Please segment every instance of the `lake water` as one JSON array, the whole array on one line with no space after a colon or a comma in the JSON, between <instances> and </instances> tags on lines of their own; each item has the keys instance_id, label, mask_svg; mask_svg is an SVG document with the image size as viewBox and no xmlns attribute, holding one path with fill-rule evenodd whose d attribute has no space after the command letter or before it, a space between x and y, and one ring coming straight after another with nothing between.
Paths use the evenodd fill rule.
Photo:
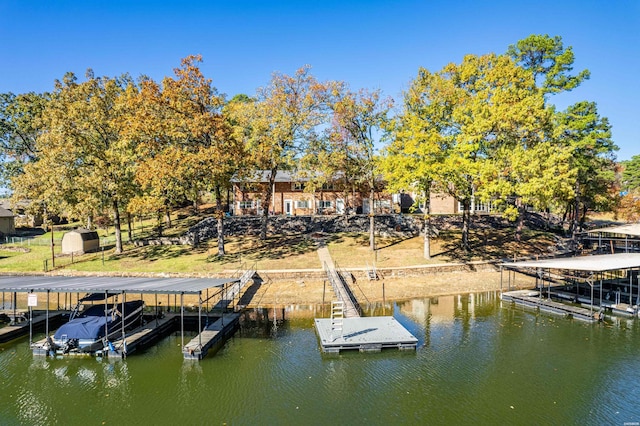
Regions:
<instances>
[{"instance_id":1,"label":"lake water","mask_svg":"<svg viewBox=\"0 0 640 426\"><path fill-rule=\"evenodd\" d=\"M0 424L128 425L133 424L229 424L300 425L327 424L619 424L640 422L640 330L637 320L616 320L598 324L588 324L502 305L496 292L406 301L393 305L394 316L420 340L417 352L386 350L379 353L345 353L326 357L320 352L313 324L313 312L300 307L286 309L286 321L250 321L217 353L199 362L182 361L179 335L174 334L144 353L136 354L123 361L110 361L93 358L54 359L32 356L26 339L0 347ZM374 313L382 314L379 305Z\"/></svg>"}]
</instances>

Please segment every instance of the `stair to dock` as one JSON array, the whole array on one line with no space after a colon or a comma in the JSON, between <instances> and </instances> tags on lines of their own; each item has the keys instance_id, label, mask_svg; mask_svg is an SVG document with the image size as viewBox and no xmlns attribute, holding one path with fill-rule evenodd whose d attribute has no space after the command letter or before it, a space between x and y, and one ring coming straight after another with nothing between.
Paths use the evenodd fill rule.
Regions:
<instances>
[{"instance_id":1,"label":"stair to dock","mask_svg":"<svg viewBox=\"0 0 640 426\"><path fill-rule=\"evenodd\" d=\"M343 331L344 313L344 303L341 301L332 301L331 314L331 336L334 341L338 338L342 338L344 330Z\"/></svg>"}]
</instances>

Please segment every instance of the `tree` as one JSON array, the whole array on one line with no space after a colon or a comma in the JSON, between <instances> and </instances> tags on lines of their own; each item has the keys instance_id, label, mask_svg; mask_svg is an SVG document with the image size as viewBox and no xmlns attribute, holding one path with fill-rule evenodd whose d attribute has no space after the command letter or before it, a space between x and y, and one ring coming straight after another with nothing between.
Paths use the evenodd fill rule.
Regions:
<instances>
[{"instance_id":1,"label":"tree","mask_svg":"<svg viewBox=\"0 0 640 426\"><path fill-rule=\"evenodd\" d=\"M421 145L417 151L411 144L395 151L408 158L404 160L410 163L430 157L420 170L421 175L408 176L405 182L409 184L409 179L420 182L422 191L427 192L427 185L431 186L435 182L439 188L454 197L463 207L462 248L469 251L469 233L471 201L473 197L483 198L512 196L517 189L512 185L508 189L500 178L510 171L503 166L511 162L505 155L517 146L527 147L536 145L542 136L545 118L542 96L532 89L534 84L531 73L518 67L509 57L491 54L482 56L467 55L459 65L450 64L438 73L433 73L421 68L412 86L413 92L408 97L411 107L405 121L403 137L412 136Z\"/></svg>"},{"instance_id":2,"label":"tree","mask_svg":"<svg viewBox=\"0 0 640 426\"><path fill-rule=\"evenodd\" d=\"M138 90L127 75L114 78L96 77L89 69L86 82L79 83L71 72L55 84L55 88L43 114L43 132L37 139L38 160L29 171L31 178L18 181L18 192L34 194L31 198L39 202L43 199L48 202L49 209L54 198L45 195L52 192L59 196L56 203L74 215L90 215L102 209L110 208L113 214L116 237L116 253L122 252L120 210L128 201L134 191L135 156L134 147L129 139L123 137L123 129L129 124L127 106L124 95L128 91ZM34 184L34 178L43 182L30 187L24 184L27 180ZM53 184L57 188L46 188Z\"/></svg>"},{"instance_id":3,"label":"tree","mask_svg":"<svg viewBox=\"0 0 640 426\"><path fill-rule=\"evenodd\" d=\"M537 87L546 95L572 90L590 77L590 71L584 70L575 75L569 74L573 70L574 54L571 46L565 48L560 36L551 37L547 35L531 35L513 45L509 46L507 53L519 65L523 68L531 71Z\"/></svg>"},{"instance_id":4,"label":"tree","mask_svg":"<svg viewBox=\"0 0 640 426\"><path fill-rule=\"evenodd\" d=\"M622 177L622 189L626 191L634 191L640 189L640 155L635 155L629 160L622 163L623 168Z\"/></svg>"},{"instance_id":5,"label":"tree","mask_svg":"<svg viewBox=\"0 0 640 426\"><path fill-rule=\"evenodd\" d=\"M355 185L359 189L367 189L370 195L369 200L370 209L369 218L370 249L375 251L375 194L378 175L377 171L375 150L376 136L386 125L388 112L392 105L391 99L382 99L380 91L369 92L363 89L357 93L351 92L343 85L333 85L329 106L332 112L333 116L329 130L329 149L325 164L326 174L332 176L342 175L345 187L349 184Z\"/></svg>"},{"instance_id":6,"label":"tree","mask_svg":"<svg viewBox=\"0 0 640 426\"><path fill-rule=\"evenodd\" d=\"M240 165L239 159L243 157L242 145L232 136L232 129L223 113L224 97L218 93L211 80L203 75L198 65L202 60L200 55L184 57L180 67L174 70L175 78L165 77L161 88L152 81L145 81L140 103L147 106L144 116L140 116L141 126L138 130L144 159L138 172L137 178L156 200L147 197L149 203L168 207L174 199L184 196L196 205L202 190L212 191L216 198L216 215L218 219L218 255L224 255L224 210L222 200L222 189L227 188L231 178Z\"/></svg>"},{"instance_id":7,"label":"tree","mask_svg":"<svg viewBox=\"0 0 640 426\"><path fill-rule=\"evenodd\" d=\"M273 187L278 170L293 170L296 163L302 156L311 141L317 140L316 129L324 120L326 113L325 109L326 85L319 82L310 74L310 66L301 67L292 77L275 72L268 86L259 90L254 100L247 102L234 102L229 105L229 110L238 135L244 142L251 170L267 170L268 184L264 186L262 226L260 238L266 240L270 204L273 196Z\"/></svg>"},{"instance_id":8,"label":"tree","mask_svg":"<svg viewBox=\"0 0 640 426\"><path fill-rule=\"evenodd\" d=\"M41 117L48 98L48 94L38 94L31 92L25 94L15 95L11 93L0 94L0 150L0 157L3 163L1 179L5 185L15 176L22 174L25 164L31 161L35 161L38 157L36 139L42 131L41 127L42 123Z\"/></svg>"},{"instance_id":9,"label":"tree","mask_svg":"<svg viewBox=\"0 0 640 426\"><path fill-rule=\"evenodd\" d=\"M616 169L615 157L614 153L618 148L611 139L611 129L607 117L600 117L595 103L583 101L569 107L563 112L558 113L556 117L556 139L572 152L570 163L575 172L574 190L570 198L566 200L573 214L571 229L574 236L581 230L585 220L587 212L594 209L611 209L615 203L617 191L615 175Z\"/></svg>"},{"instance_id":10,"label":"tree","mask_svg":"<svg viewBox=\"0 0 640 426\"><path fill-rule=\"evenodd\" d=\"M430 101L427 96L431 91L432 85L446 82L425 70L420 70L418 77L413 81L409 90L405 93L402 111L390 124L391 139L382 156L381 165L389 190L398 193L411 188L418 196L415 201L424 203L425 207L424 213L425 223L423 234L423 255L426 260L431 258L430 242L431 232L430 203L432 189L439 181L440 164L446 151L445 140L442 136L446 123L439 119L449 113L445 104Z\"/></svg>"}]
</instances>

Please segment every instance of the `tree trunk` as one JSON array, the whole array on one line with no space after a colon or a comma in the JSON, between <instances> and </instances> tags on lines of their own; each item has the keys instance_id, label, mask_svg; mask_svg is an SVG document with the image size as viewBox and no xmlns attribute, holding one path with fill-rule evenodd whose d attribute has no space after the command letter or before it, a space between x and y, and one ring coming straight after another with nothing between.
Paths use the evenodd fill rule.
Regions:
<instances>
[{"instance_id":1,"label":"tree trunk","mask_svg":"<svg viewBox=\"0 0 640 426\"><path fill-rule=\"evenodd\" d=\"M575 196L574 200L572 224L571 228L572 234L572 240L577 243L577 235L579 226L578 222L579 218L578 219L580 208L580 186L579 181L576 181L575 188Z\"/></svg>"},{"instance_id":2,"label":"tree trunk","mask_svg":"<svg viewBox=\"0 0 640 426\"><path fill-rule=\"evenodd\" d=\"M522 241L522 234L524 226L524 221L526 213L526 210L521 202L519 202L517 207L518 209L518 215L517 222L516 226L515 239L518 243Z\"/></svg>"},{"instance_id":3,"label":"tree trunk","mask_svg":"<svg viewBox=\"0 0 640 426\"><path fill-rule=\"evenodd\" d=\"M470 219L470 199L464 199L462 205L463 203L463 212L462 216L463 220L462 227L462 248L465 253L470 251L469 239Z\"/></svg>"},{"instance_id":4,"label":"tree trunk","mask_svg":"<svg viewBox=\"0 0 640 426\"><path fill-rule=\"evenodd\" d=\"M374 193L373 188L370 193L370 201L369 224L369 230L370 250L375 252L375 221L374 198Z\"/></svg>"},{"instance_id":5,"label":"tree trunk","mask_svg":"<svg viewBox=\"0 0 640 426\"><path fill-rule=\"evenodd\" d=\"M215 186L216 202L217 223L218 243L218 256L225 256L224 227L224 213L222 204L220 186Z\"/></svg>"},{"instance_id":6,"label":"tree trunk","mask_svg":"<svg viewBox=\"0 0 640 426\"><path fill-rule=\"evenodd\" d=\"M169 208L168 205L165 205L165 221L167 229L172 227L171 213Z\"/></svg>"},{"instance_id":7,"label":"tree trunk","mask_svg":"<svg viewBox=\"0 0 640 426\"><path fill-rule=\"evenodd\" d=\"M127 216L128 234L128 242L131 243L133 242L132 220L131 214L127 212Z\"/></svg>"},{"instance_id":8,"label":"tree trunk","mask_svg":"<svg viewBox=\"0 0 640 426\"><path fill-rule=\"evenodd\" d=\"M266 240L267 236L268 221L269 213L269 205L271 201L273 195L273 188L277 172L277 168L273 168L270 172L269 181L269 185L266 192L265 197L265 204L263 207L263 211L262 224L260 238L262 240Z\"/></svg>"},{"instance_id":9,"label":"tree trunk","mask_svg":"<svg viewBox=\"0 0 640 426\"><path fill-rule=\"evenodd\" d=\"M116 199L113 200L114 218L115 236L116 240L115 245L116 243L115 252L117 254L123 253L123 248L121 230L121 223L118 203Z\"/></svg>"},{"instance_id":10,"label":"tree trunk","mask_svg":"<svg viewBox=\"0 0 640 426\"><path fill-rule=\"evenodd\" d=\"M430 253L430 238L431 234L430 201L430 191L431 181L426 185L428 186L425 190L425 218L424 235L423 254L424 258L428 260L431 258Z\"/></svg>"}]
</instances>

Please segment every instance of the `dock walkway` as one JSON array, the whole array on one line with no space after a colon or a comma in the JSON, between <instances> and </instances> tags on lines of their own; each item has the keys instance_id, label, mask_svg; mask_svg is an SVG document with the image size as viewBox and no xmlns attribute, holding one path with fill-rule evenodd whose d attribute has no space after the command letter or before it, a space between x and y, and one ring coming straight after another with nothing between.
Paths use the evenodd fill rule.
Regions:
<instances>
[{"instance_id":1,"label":"dock walkway","mask_svg":"<svg viewBox=\"0 0 640 426\"><path fill-rule=\"evenodd\" d=\"M224 342L227 337L233 334L239 325L240 313L230 313L220 318L207 327L182 348L184 359L193 360L200 360L204 358L211 349Z\"/></svg>"},{"instance_id":2,"label":"dock walkway","mask_svg":"<svg viewBox=\"0 0 640 426\"><path fill-rule=\"evenodd\" d=\"M23 336L29 335L30 322L27 318L26 320L0 328L0 344L5 343ZM46 313L37 312L39 313L33 315L31 323L32 330L43 330L46 326L47 317ZM60 311L50 311L48 319L50 327L53 327L61 322L63 313Z\"/></svg>"},{"instance_id":3,"label":"dock walkway","mask_svg":"<svg viewBox=\"0 0 640 426\"><path fill-rule=\"evenodd\" d=\"M510 301L520 305L538 309L541 311L549 312L557 314L570 316L575 319L590 322L598 321L600 317L600 312L589 309L550 300L545 298L541 298L539 291L525 290L518 290L516 291L506 292L501 295L501 299L505 301Z\"/></svg>"}]
</instances>

